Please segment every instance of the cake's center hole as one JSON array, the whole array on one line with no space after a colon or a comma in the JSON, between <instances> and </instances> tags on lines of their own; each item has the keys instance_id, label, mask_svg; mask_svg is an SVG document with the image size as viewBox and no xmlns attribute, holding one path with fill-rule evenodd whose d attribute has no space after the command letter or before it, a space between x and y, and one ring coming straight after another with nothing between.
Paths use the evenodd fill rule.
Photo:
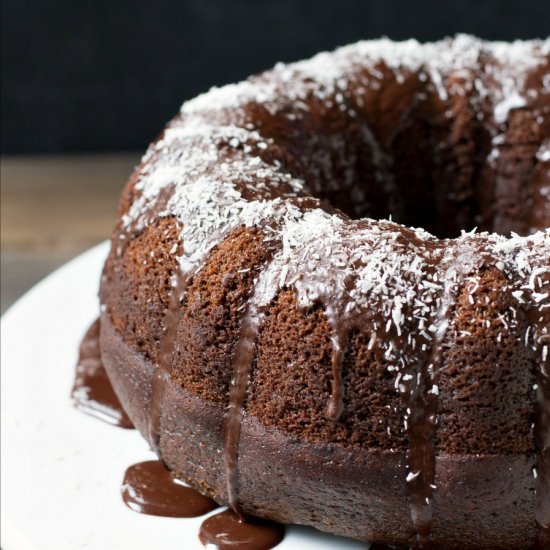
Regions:
<instances>
[{"instance_id":1,"label":"cake's center hole","mask_svg":"<svg viewBox=\"0 0 550 550\"><path fill-rule=\"evenodd\" d=\"M450 238L459 236L462 229L468 231L476 227L480 230L494 231L492 215L488 210L484 212L480 190L489 184L480 173L480 158L484 158L490 149L490 141L480 147L481 139L475 145L466 140L446 147L435 144L432 127L420 120L411 120L392 140L384 149L377 150L378 145L356 136L346 136L339 139L326 137L321 145L324 149L314 150L307 160L314 193L354 219L369 217L377 219L390 219L404 225L423 228L440 238Z\"/></svg>"},{"instance_id":2,"label":"cake's center hole","mask_svg":"<svg viewBox=\"0 0 550 550\"><path fill-rule=\"evenodd\" d=\"M452 196L446 197L438 196L429 188L430 178L423 181L414 181L410 188L397 187L394 192L386 194L383 190L369 189L368 197L361 198L363 190L370 187L371 183L364 183L360 180L355 183L351 190L325 193L320 191L315 195L342 211L353 219L358 219L367 217L377 219L390 219L395 222L412 227L422 228L440 238L454 238L459 236L462 230L469 231L473 229L494 231L493 226L482 223L482 218L475 203L469 200L455 201Z\"/></svg>"},{"instance_id":3,"label":"cake's center hole","mask_svg":"<svg viewBox=\"0 0 550 550\"><path fill-rule=\"evenodd\" d=\"M463 231L475 229L509 235L512 231L521 235L531 233L537 229L530 225L532 162L518 164L513 157L505 166L501 158L498 165L488 163L488 157L495 152L490 134L480 122L468 120L465 129L435 127L420 114L409 113L405 122L399 122L397 130L384 138L374 138L374 132L358 123L347 132L332 133L332 128L324 129L293 145L305 179L314 195L325 200L354 219L366 217L392 220L408 226L421 227L440 238L455 238ZM387 132L377 128L378 133Z\"/></svg>"},{"instance_id":4,"label":"cake's center hole","mask_svg":"<svg viewBox=\"0 0 550 550\"><path fill-rule=\"evenodd\" d=\"M494 231L493 226L484 224L475 204L468 201L457 203L449 198L437 198L430 192L425 189L426 185L417 184L416 190L412 188L401 194L396 194L390 197L378 196L376 201L362 203L351 200L349 194L339 193L328 197L323 193L319 193L320 197L327 200L333 206L341 210L353 219L369 218L380 219L388 219L400 224L411 227L422 228L439 238L454 238L459 236L463 230L470 231L474 229Z\"/></svg>"}]
</instances>

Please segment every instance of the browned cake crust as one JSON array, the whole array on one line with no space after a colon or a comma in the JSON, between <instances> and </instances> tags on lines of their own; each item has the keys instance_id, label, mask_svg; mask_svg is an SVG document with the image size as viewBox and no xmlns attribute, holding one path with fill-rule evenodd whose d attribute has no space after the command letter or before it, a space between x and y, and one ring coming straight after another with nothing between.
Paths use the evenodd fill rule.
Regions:
<instances>
[{"instance_id":1,"label":"browned cake crust","mask_svg":"<svg viewBox=\"0 0 550 550\"><path fill-rule=\"evenodd\" d=\"M550 42L493 44L462 36L436 44L365 42L291 66L281 66L243 83L213 91L185 105L150 149L125 188L101 287L101 353L113 385L131 419L172 471L205 493L244 512L289 523L301 523L357 539L424 547L498 549L529 549L545 535L550 517L550 448L549 360L550 218ZM404 225L422 226L445 240L379 218L390 216ZM474 227L507 235L512 231L527 237L458 232Z\"/></svg>"}]
</instances>

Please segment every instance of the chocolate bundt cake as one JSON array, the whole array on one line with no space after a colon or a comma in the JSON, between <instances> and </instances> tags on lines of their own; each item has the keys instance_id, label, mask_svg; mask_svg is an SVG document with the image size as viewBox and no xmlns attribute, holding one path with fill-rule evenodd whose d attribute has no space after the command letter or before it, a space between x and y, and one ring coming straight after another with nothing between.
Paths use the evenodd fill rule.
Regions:
<instances>
[{"instance_id":1,"label":"chocolate bundt cake","mask_svg":"<svg viewBox=\"0 0 550 550\"><path fill-rule=\"evenodd\" d=\"M291 65L282 65L243 82L213 90L186 103L147 152L125 188L101 284L101 351L110 379L132 421L171 470L200 491L244 514L308 525L343 536L417 548L531 549L550 545L550 40L493 44L463 35L435 43L365 41Z\"/></svg>"}]
</instances>

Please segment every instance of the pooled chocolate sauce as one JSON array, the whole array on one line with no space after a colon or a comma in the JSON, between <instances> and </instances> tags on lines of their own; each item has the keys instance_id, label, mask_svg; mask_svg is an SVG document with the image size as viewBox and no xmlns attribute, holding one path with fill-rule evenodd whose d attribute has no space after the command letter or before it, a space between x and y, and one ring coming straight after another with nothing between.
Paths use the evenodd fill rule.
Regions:
<instances>
[{"instance_id":1,"label":"pooled chocolate sauce","mask_svg":"<svg viewBox=\"0 0 550 550\"><path fill-rule=\"evenodd\" d=\"M125 473L121 491L124 503L131 509L137 512L150 515L179 518L199 517L219 507L216 502L176 479L160 460L152 460L130 466ZM76 408L81 411L114 425L130 429L134 427L121 405L114 391L101 361L99 342L99 319L90 326L81 342L74 386L71 394ZM284 538L284 527L278 524L261 520L242 521L234 512L227 511L216 515L204 522L200 534L201 542L222 549L227 548L248 550L267 550L277 545Z\"/></svg>"},{"instance_id":2,"label":"pooled chocolate sauce","mask_svg":"<svg viewBox=\"0 0 550 550\"><path fill-rule=\"evenodd\" d=\"M284 539L285 529L283 525L268 521L256 519L245 521L232 510L226 510L210 517L203 522L199 534L199 538L203 545L219 550L268 550L278 545Z\"/></svg>"},{"instance_id":3,"label":"pooled chocolate sauce","mask_svg":"<svg viewBox=\"0 0 550 550\"><path fill-rule=\"evenodd\" d=\"M172 475L162 462L154 460L135 464L127 469L124 478L122 488L122 496L125 503L129 508L137 512L149 515L180 518L199 517L218 507L217 503L190 487L184 485Z\"/></svg>"},{"instance_id":4,"label":"pooled chocolate sauce","mask_svg":"<svg viewBox=\"0 0 550 550\"><path fill-rule=\"evenodd\" d=\"M99 343L99 318L90 327L86 333L80 345L79 354L74 385L71 394L75 407L83 412L116 426L127 429L134 429L133 424L127 415L113 389L102 362Z\"/></svg>"},{"instance_id":5,"label":"pooled chocolate sauce","mask_svg":"<svg viewBox=\"0 0 550 550\"><path fill-rule=\"evenodd\" d=\"M199 517L219 507L217 503L190 487L184 485L174 477L161 461L154 460L135 464L126 470L121 491L124 502L130 509L143 514L167 517L182 518ZM208 518L202 524L199 535L201 542L211 548L241 550L268 550L276 546L284 537L284 526L273 522L253 518L247 521L243 520L233 511L226 510Z\"/></svg>"}]
</instances>

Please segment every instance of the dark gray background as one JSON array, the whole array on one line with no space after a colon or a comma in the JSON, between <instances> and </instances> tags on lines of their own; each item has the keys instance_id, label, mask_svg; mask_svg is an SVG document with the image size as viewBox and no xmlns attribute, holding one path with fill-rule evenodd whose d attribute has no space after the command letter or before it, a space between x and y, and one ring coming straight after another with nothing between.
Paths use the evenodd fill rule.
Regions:
<instances>
[{"instance_id":1,"label":"dark gray background","mask_svg":"<svg viewBox=\"0 0 550 550\"><path fill-rule=\"evenodd\" d=\"M425 0L234 0L124 1L110 0L3 0L2 5L2 103L2 153L56 152L143 149L177 110L181 102L212 86L238 80L273 65L277 61L292 61L357 40L385 35L395 39L415 38L429 40L464 31L489 39L504 39L545 37L550 31L550 0L491 0L433 1Z\"/></svg>"}]
</instances>

